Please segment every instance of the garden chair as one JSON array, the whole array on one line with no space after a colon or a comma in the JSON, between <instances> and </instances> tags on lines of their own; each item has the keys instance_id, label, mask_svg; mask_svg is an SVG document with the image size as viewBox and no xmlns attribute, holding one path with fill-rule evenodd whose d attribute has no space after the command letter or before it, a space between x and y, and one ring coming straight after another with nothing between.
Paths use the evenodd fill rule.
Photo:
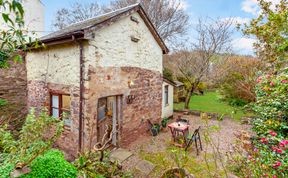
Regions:
<instances>
[{"instance_id":1,"label":"garden chair","mask_svg":"<svg viewBox=\"0 0 288 178\"><path fill-rule=\"evenodd\" d=\"M200 132L200 125L199 128L196 129L191 137L188 136L187 140L187 144L185 150L186 151L193 142L194 140L197 152L197 155L199 155L198 143L199 141L199 145L202 152L203 148L202 150L202 144L200 134L199 130Z\"/></svg>"},{"instance_id":2,"label":"garden chair","mask_svg":"<svg viewBox=\"0 0 288 178\"><path fill-rule=\"evenodd\" d=\"M182 119L180 115L176 121L177 122L181 122L185 123L189 125L189 120L184 118L183 117Z\"/></svg>"}]
</instances>

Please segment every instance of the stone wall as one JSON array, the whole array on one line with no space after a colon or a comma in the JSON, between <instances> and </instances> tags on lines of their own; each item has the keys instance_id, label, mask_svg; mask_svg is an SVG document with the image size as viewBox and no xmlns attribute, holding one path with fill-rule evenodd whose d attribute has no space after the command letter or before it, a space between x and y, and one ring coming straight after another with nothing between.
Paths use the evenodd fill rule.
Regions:
<instances>
[{"instance_id":1,"label":"stone wall","mask_svg":"<svg viewBox=\"0 0 288 178\"><path fill-rule=\"evenodd\" d=\"M71 106L70 115L71 113L70 119L64 122L64 132L55 144L54 146L63 150L67 159L72 160L76 157L78 152L79 124L79 88L72 85L67 85L51 83L46 83L42 81L28 81L28 106L38 109L38 111L44 108L50 109L50 93L59 94L65 94L70 95L71 99L70 108Z\"/></svg>"},{"instance_id":2,"label":"stone wall","mask_svg":"<svg viewBox=\"0 0 288 178\"><path fill-rule=\"evenodd\" d=\"M125 147L134 141L142 134L146 134L149 127L147 120L149 119L153 122L159 122L161 118L162 106L162 76L159 72L133 67L108 67L102 68L90 68L89 77L89 88L86 88L85 103L85 118L86 146L89 146L89 128L95 128L95 124L97 117L97 107L98 99L102 97L120 95L122 96L122 117L119 123L120 127L120 135L119 146ZM127 103L127 96L133 96L134 98L131 103ZM97 132L95 129L92 136L92 140L96 140ZM132 84L129 86L128 82L129 80Z\"/></svg>"},{"instance_id":3,"label":"stone wall","mask_svg":"<svg viewBox=\"0 0 288 178\"><path fill-rule=\"evenodd\" d=\"M9 122L12 130L14 129L19 130L21 127L24 121L25 117L27 113L27 109L26 105L27 99L27 77L25 64L17 64L11 63L11 65L9 69L0 69L0 98L8 101L8 104L5 106L0 108L0 120L5 120L9 119Z\"/></svg>"}]
</instances>

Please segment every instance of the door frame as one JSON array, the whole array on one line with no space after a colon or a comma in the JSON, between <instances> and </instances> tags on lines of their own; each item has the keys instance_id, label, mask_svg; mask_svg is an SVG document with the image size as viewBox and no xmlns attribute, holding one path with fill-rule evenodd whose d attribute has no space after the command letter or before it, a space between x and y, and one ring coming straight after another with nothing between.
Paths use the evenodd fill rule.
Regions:
<instances>
[{"instance_id":1,"label":"door frame","mask_svg":"<svg viewBox=\"0 0 288 178\"><path fill-rule=\"evenodd\" d=\"M108 97L113 97L113 105L112 124L112 145L117 146L119 146L120 136L120 134L122 126L123 107L123 95L109 95L107 96L106 96L98 98L97 103L96 125L97 133L97 142L101 141L102 138L100 138L100 125L102 121L103 123L105 119L101 120L98 119L98 113L99 103L99 99L103 98L107 98L105 99L108 100ZM107 108L108 103L107 101L106 106Z\"/></svg>"}]
</instances>

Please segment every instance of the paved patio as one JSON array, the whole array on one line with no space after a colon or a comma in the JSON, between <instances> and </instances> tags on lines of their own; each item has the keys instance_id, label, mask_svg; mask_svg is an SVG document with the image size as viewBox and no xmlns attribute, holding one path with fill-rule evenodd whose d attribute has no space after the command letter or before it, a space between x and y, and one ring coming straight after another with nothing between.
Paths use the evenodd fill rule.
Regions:
<instances>
[{"instance_id":1,"label":"paved patio","mask_svg":"<svg viewBox=\"0 0 288 178\"><path fill-rule=\"evenodd\" d=\"M171 134L169 129L168 131L168 127L160 132L160 134L155 137L150 136L149 134L140 136L137 140L126 148L125 149L134 155L130 156L122 162L123 167L125 170L133 172L137 177L156 177L155 174L153 176L153 170L151 164L146 170L144 162L144 168L139 170L139 165L143 160L143 154L153 154L164 153L168 147L171 147ZM234 134L242 130L250 131L250 125L243 125L239 122L229 119L225 119L222 121L212 120L208 120L208 124L201 119L197 116L190 115L184 117L189 119L190 126L188 131L191 133L200 126L203 129L207 128L207 126L212 130L217 130L211 133L212 140L219 144L219 150L224 154L232 149L231 147L235 142L236 137ZM196 160L203 161L203 151L197 157L195 147L196 146L192 145L192 149L189 149L189 156L193 157ZM203 147L206 153L213 153L212 149L207 145L205 145L205 141L203 141ZM182 113L175 113L173 118L178 118L179 115L182 115Z\"/></svg>"}]
</instances>

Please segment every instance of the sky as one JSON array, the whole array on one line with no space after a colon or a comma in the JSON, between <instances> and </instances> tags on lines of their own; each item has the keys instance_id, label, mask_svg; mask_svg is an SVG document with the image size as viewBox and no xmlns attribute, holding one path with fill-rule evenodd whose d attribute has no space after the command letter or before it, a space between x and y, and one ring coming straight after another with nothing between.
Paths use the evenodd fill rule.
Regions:
<instances>
[{"instance_id":1,"label":"sky","mask_svg":"<svg viewBox=\"0 0 288 178\"><path fill-rule=\"evenodd\" d=\"M257 0L178 0L181 1L181 7L189 14L191 27L196 24L198 17L206 17L219 18L224 20L227 19L232 18L239 23L249 22L250 19L257 17L257 14L259 14L259 8L257 4ZM77 2L86 3L95 2L95 0L42 0L45 8L45 30L50 33L52 29L51 24L55 15L57 10L64 7L69 7L73 2ZM235 53L242 54L253 55L253 49L252 45L255 40L249 37L242 35L240 31L235 30L232 43L233 47ZM96 0L100 4L109 4L110 0ZM187 35L193 37L195 34L190 30ZM268 0L275 4L280 0Z\"/></svg>"}]
</instances>

